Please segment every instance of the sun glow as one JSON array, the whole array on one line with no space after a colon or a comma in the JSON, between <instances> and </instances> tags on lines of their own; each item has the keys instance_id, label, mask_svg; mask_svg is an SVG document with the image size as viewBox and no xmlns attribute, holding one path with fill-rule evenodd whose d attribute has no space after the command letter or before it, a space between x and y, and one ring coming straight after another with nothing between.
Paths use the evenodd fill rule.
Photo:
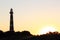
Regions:
<instances>
[{"instance_id":1,"label":"sun glow","mask_svg":"<svg viewBox=\"0 0 60 40\"><path fill-rule=\"evenodd\" d=\"M55 32L57 30L52 26L45 26L44 29L43 27L39 33L40 34L45 34L49 32Z\"/></svg>"}]
</instances>

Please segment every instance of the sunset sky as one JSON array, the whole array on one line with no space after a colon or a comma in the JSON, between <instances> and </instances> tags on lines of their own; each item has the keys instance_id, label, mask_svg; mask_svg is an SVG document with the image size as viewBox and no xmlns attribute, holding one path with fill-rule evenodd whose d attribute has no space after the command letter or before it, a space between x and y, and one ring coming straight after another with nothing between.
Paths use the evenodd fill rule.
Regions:
<instances>
[{"instance_id":1,"label":"sunset sky","mask_svg":"<svg viewBox=\"0 0 60 40\"><path fill-rule=\"evenodd\" d=\"M15 31L22 31L26 30L31 32L33 34L39 34L39 32L47 26L51 27L51 26L56 29L56 31L60 32L60 0L0 0L0 30L6 31L9 30L9 24L10 16L9 11L10 13L10 8L13 8L14 14L14 23Z\"/></svg>"}]
</instances>

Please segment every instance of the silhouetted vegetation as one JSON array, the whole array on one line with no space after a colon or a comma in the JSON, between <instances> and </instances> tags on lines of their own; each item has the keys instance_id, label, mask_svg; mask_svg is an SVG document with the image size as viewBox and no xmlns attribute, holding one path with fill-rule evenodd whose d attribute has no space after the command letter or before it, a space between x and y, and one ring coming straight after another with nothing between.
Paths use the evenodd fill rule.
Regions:
<instances>
[{"instance_id":1,"label":"silhouetted vegetation","mask_svg":"<svg viewBox=\"0 0 60 40\"><path fill-rule=\"evenodd\" d=\"M33 35L28 31L17 32L11 31L4 32L0 30L0 40L60 40L60 33L56 32L50 32L46 34L40 35Z\"/></svg>"},{"instance_id":2,"label":"silhouetted vegetation","mask_svg":"<svg viewBox=\"0 0 60 40\"><path fill-rule=\"evenodd\" d=\"M37 36L33 36L29 38L25 39L26 40L60 40L60 33L56 32L49 32L49 33Z\"/></svg>"},{"instance_id":3,"label":"silhouetted vegetation","mask_svg":"<svg viewBox=\"0 0 60 40\"><path fill-rule=\"evenodd\" d=\"M22 40L32 36L30 33L31 32L25 31L20 32L8 31L6 32L0 31L0 40Z\"/></svg>"}]
</instances>

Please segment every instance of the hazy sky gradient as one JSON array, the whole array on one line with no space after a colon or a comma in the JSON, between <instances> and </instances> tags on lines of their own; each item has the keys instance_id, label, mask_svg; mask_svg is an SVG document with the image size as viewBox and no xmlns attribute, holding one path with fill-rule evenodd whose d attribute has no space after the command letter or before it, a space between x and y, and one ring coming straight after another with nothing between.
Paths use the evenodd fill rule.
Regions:
<instances>
[{"instance_id":1,"label":"hazy sky gradient","mask_svg":"<svg viewBox=\"0 0 60 40\"><path fill-rule=\"evenodd\" d=\"M60 33L60 0L0 0L0 29L4 31L10 30L8 29L9 27L9 14L10 8L13 8L14 12L14 26L16 31L20 31L27 30L31 32L33 34L37 34L39 30L40 32L41 30L40 29L47 25L51 26L55 26L53 27L56 28Z\"/></svg>"}]
</instances>

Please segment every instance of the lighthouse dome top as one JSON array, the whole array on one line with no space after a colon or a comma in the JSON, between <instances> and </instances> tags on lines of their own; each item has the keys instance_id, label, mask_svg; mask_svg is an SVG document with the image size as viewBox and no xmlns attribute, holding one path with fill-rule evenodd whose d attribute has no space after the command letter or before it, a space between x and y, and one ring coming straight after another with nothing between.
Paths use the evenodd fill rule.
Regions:
<instances>
[{"instance_id":1,"label":"lighthouse dome top","mask_svg":"<svg viewBox=\"0 0 60 40\"><path fill-rule=\"evenodd\" d=\"M11 7L10 12L10 14L13 14L13 9Z\"/></svg>"}]
</instances>

